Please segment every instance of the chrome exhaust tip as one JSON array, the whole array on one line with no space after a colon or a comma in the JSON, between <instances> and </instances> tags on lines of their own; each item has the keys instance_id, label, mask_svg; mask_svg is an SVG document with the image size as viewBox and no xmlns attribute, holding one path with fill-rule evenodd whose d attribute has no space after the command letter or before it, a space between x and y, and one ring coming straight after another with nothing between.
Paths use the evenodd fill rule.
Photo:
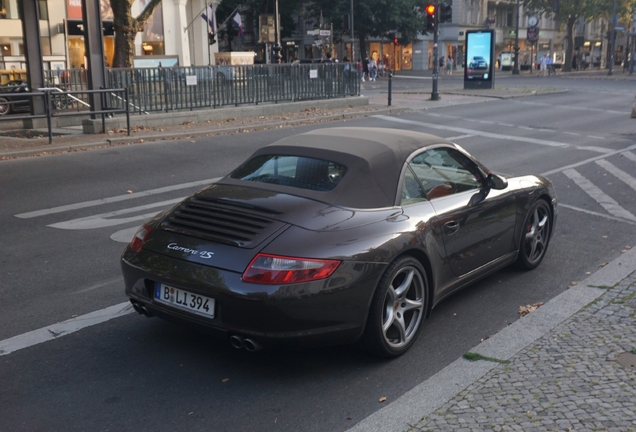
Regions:
<instances>
[{"instance_id":1,"label":"chrome exhaust tip","mask_svg":"<svg viewBox=\"0 0 636 432\"><path fill-rule=\"evenodd\" d=\"M244 348L244 338L240 336L236 335L232 335L229 339L231 344L234 348L239 349Z\"/></svg>"},{"instance_id":2,"label":"chrome exhaust tip","mask_svg":"<svg viewBox=\"0 0 636 432\"><path fill-rule=\"evenodd\" d=\"M262 349L263 348L261 344L254 340L249 338L245 338L243 341L243 346L247 351L252 352L258 351Z\"/></svg>"}]
</instances>

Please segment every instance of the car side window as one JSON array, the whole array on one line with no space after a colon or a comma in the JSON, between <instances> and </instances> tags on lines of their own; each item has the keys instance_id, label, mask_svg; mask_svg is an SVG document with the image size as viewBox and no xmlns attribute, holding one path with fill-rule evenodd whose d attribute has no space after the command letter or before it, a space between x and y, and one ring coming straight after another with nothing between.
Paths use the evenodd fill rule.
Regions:
<instances>
[{"instance_id":1,"label":"car side window","mask_svg":"<svg viewBox=\"0 0 636 432\"><path fill-rule=\"evenodd\" d=\"M431 200L437 198L475 189L481 188L483 183L480 175L477 169L472 162L458 151L447 148L439 148L425 151L412 159L409 165L423 186L427 197Z\"/></svg>"},{"instance_id":2,"label":"car side window","mask_svg":"<svg viewBox=\"0 0 636 432\"><path fill-rule=\"evenodd\" d=\"M427 200L426 195L419 182L415 177L412 171L408 167L405 171L404 180L401 196L401 206L409 205L415 203Z\"/></svg>"}]
</instances>

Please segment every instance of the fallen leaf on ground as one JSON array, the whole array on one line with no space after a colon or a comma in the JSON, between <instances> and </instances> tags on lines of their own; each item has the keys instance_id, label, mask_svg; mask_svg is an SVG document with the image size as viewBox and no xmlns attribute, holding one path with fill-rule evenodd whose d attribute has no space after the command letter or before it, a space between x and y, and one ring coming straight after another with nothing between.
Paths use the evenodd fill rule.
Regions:
<instances>
[{"instance_id":1,"label":"fallen leaf on ground","mask_svg":"<svg viewBox=\"0 0 636 432\"><path fill-rule=\"evenodd\" d=\"M539 307L543 305L543 302L539 302L531 305L521 306L520 305L519 312L520 316L522 317L532 312L538 308Z\"/></svg>"},{"instance_id":2,"label":"fallen leaf on ground","mask_svg":"<svg viewBox=\"0 0 636 432\"><path fill-rule=\"evenodd\" d=\"M602 268L603 267L604 267L610 263L607 262L605 263L603 263L598 266Z\"/></svg>"},{"instance_id":3,"label":"fallen leaf on ground","mask_svg":"<svg viewBox=\"0 0 636 432\"><path fill-rule=\"evenodd\" d=\"M222 378L222 383L225 383L229 381L229 378L224 378L223 380Z\"/></svg>"},{"instance_id":4,"label":"fallen leaf on ground","mask_svg":"<svg viewBox=\"0 0 636 432\"><path fill-rule=\"evenodd\" d=\"M384 396L382 397L377 401L381 403L386 401L387 398Z\"/></svg>"},{"instance_id":5,"label":"fallen leaf on ground","mask_svg":"<svg viewBox=\"0 0 636 432\"><path fill-rule=\"evenodd\" d=\"M133 193L132 190L128 190L127 189L126 194L132 194Z\"/></svg>"}]
</instances>

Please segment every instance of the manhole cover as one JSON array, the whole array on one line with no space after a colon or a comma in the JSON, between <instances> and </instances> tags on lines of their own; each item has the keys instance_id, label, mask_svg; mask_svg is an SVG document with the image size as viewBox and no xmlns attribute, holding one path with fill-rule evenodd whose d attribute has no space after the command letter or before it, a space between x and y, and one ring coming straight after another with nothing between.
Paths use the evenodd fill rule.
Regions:
<instances>
[{"instance_id":1,"label":"manhole cover","mask_svg":"<svg viewBox=\"0 0 636 432\"><path fill-rule=\"evenodd\" d=\"M629 352L625 352L618 355L617 358L618 363L625 367L636 369L636 354Z\"/></svg>"}]
</instances>

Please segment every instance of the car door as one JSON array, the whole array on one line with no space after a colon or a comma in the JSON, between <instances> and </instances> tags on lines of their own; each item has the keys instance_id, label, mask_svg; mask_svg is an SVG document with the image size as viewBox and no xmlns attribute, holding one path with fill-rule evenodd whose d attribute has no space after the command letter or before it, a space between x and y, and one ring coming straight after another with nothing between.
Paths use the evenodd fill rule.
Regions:
<instances>
[{"instance_id":1,"label":"car door","mask_svg":"<svg viewBox=\"0 0 636 432\"><path fill-rule=\"evenodd\" d=\"M422 186L436 213L433 223L435 230L441 233L451 271L457 277L461 277L510 253L513 249L513 235L516 216L516 203L512 194L505 190L494 190L486 187L482 173L474 162L457 150L449 147L437 147L425 151L412 158L409 164Z\"/></svg>"}]
</instances>

